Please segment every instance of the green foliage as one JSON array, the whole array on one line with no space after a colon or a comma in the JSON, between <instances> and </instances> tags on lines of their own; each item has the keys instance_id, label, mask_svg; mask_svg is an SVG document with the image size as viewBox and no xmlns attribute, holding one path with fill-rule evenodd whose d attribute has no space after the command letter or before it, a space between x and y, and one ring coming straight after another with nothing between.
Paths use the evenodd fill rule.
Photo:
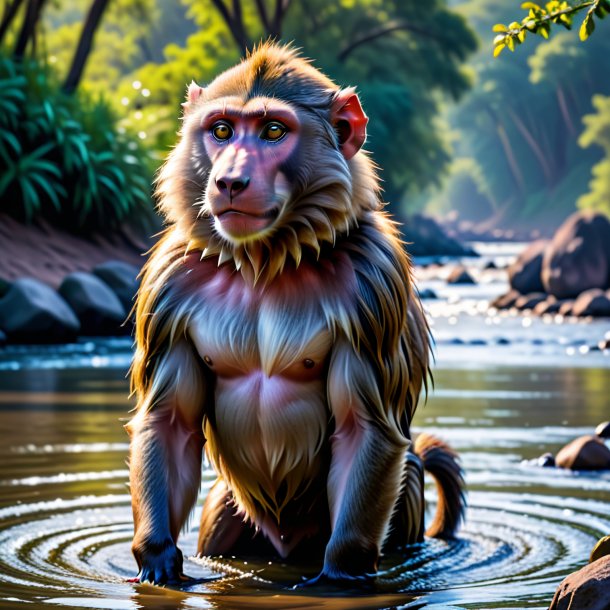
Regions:
<instances>
[{"instance_id":1,"label":"green foliage","mask_svg":"<svg viewBox=\"0 0 610 610\"><path fill-rule=\"evenodd\" d=\"M587 191L591 166L600 161L602 154L598 147L581 148L578 137L582 129L582 117L591 112L591 97L596 94L610 95L610 81L599 76L606 73L610 47L610 36L595 35L584 45L579 42L577 32L558 32L547 42L540 36L532 37L530 43L531 53L514 53L496 62L491 56L491 40L487 33L494 21L511 18L512 8L501 0L467 0L458 10L472 19L484 41L484 46L472 64L477 76L475 85L460 104L448 114L448 121L454 137L452 142L456 157L473 158L481 169L492 200L507 225L553 225L573 211L579 198ZM446 183L441 193L433 198L447 200L446 190L453 185Z\"/></svg>"},{"instance_id":2,"label":"green foliage","mask_svg":"<svg viewBox=\"0 0 610 610\"><path fill-rule=\"evenodd\" d=\"M577 3L571 3L566 1L552 0L543 6L533 2L523 2L521 8L528 11L527 15L520 22L511 22L508 26L500 23L494 25L493 30L497 35L494 39L494 57L498 56L505 48L514 51L516 46L524 42L528 33L537 34L548 40L553 24L561 26L569 30L572 28L574 15L587 9L586 15L579 29L579 36L581 41L585 41L593 32L595 28L595 17L602 19L610 13L610 0L589 0Z\"/></svg>"},{"instance_id":3,"label":"green foliage","mask_svg":"<svg viewBox=\"0 0 610 610\"><path fill-rule=\"evenodd\" d=\"M610 97L598 95L593 98L593 105L596 112L584 117L585 129L579 139L580 145L584 147L595 145L602 147L606 157L592 168L593 179L590 183L590 192L579 199L578 207L600 211L610 214Z\"/></svg>"},{"instance_id":4,"label":"green foliage","mask_svg":"<svg viewBox=\"0 0 610 610\"><path fill-rule=\"evenodd\" d=\"M38 218L45 218L70 229L102 230L116 226L125 220L145 220L151 213L150 187L153 159L136 139L116 129L116 117L106 102L87 95L67 96L61 93L49 69L35 61L19 63L0 57L0 210L28 222Z\"/></svg>"},{"instance_id":5,"label":"green foliage","mask_svg":"<svg viewBox=\"0 0 610 610\"><path fill-rule=\"evenodd\" d=\"M441 96L459 99L470 86L472 79L462 63L476 47L476 38L464 20L448 9L444 0L422 3L397 0L309 0L290 4L282 28L282 40L291 42L340 85L356 85L370 119L367 146L382 169L386 198L395 205L394 211L399 212L403 201L440 179L450 160L450 152L442 127L436 122ZM165 152L174 141L187 84L193 80L203 85L240 60L240 51L227 26L211 0L184 0L199 31L188 37L184 45L172 44L165 47L163 63L149 62L122 78L114 101L128 117L123 124L146 135L146 142ZM243 20L250 41L265 39L265 31L258 16L255 0L242 0Z\"/></svg>"},{"instance_id":6,"label":"green foliage","mask_svg":"<svg viewBox=\"0 0 610 610\"><path fill-rule=\"evenodd\" d=\"M441 98L459 99L470 87L472 79L462 63L477 47L475 35L462 17L447 8L446 1L430 0L424 3L399 0L345 0L330 3L323 0L309 0L294 5L287 17L284 29L286 39L303 48L304 54L315 59L315 64L341 85L356 85L369 118L367 147L380 167L384 185L385 197L394 213L404 214L417 194L433 184L438 184L446 171L451 158L451 151L442 124L437 121Z\"/></svg>"}]
</instances>

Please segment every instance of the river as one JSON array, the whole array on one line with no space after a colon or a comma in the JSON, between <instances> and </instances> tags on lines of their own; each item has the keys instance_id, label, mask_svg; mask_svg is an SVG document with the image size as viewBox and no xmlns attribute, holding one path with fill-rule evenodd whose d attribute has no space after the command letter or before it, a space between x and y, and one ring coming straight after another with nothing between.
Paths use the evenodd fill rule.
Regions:
<instances>
[{"instance_id":1,"label":"river","mask_svg":"<svg viewBox=\"0 0 610 610\"><path fill-rule=\"evenodd\" d=\"M437 343L434 387L415 417L415 429L440 435L457 449L466 473L469 508L457 542L429 540L404 554L383 557L376 594L346 594L322 590L292 590L289 585L300 580L305 567L226 557L216 561L185 560L185 572L201 581L180 590L127 583L137 572L130 550L132 521L127 484L128 439L123 429L130 407L126 374L131 355L130 340L85 341L66 347L16 347L0 349L0 608L91 608L126 609L149 608L289 609L476 608L546 608L560 580L586 563L595 541L610 532L610 473L575 473L532 466L528 461L592 430L601 421L610 419L610 355L595 346L608 330L608 321L575 322L556 318L538 319L489 311L482 303L503 289L503 275L474 265L480 283L471 287L445 287L437 269L420 271L421 285L437 289L439 298L426 303ZM208 468L190 530L180 540L186 558L195 552L199 509L214 475ZM427 490L430 511L434 511L434 487L429 480Z\"/></svg>"}]
</instances>

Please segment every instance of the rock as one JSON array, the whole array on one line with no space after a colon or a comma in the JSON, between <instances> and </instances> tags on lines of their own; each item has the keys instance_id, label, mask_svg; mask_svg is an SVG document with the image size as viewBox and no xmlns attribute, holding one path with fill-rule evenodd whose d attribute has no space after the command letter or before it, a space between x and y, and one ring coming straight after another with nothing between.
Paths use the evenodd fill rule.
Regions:
<instances>
[{"instance_id":1,"label":"rock","mask_svg":"<svg viewBox=\"0 0 610 610\"><path fill-rule=\"evenodd\" d=\"M556 465L554 456L548 452L538 458L536 462L538 466L543 467L553 467Z\"/></svg>"},{"instance_id":2,"label":"rock","mask_svg":"<svg viewBox=\"0 0 610 610\"><path fill-rule=\"evenodd\" d=\"M81 334L95 336L104 335L121 334L125 332L120 325L125 321L126 315L125 309L118 297L105 282L95 275L83 272L75 272L65 277L59 289L60 293L78 316L81 326Z\"/></svg>"},{"instance_id":3,"label":"rock","mask_svg":"<svg viewBox=\"0 0 610 610\"><path fill-rule=\"evenodd\" d=\"M404 221L402 228L404 238L408 245L407 249L412 256L479 256L476 252L470 248L464 246L454 239L448 236L435 220L429 217L421 215L414 215Z\"/></svg>"},{"instance_id":4,"label":"rock","mask_svg":"<svg viewBox=\"0 0 610 610\"><path fill-rule=\"evenodd\" d=\"M569 443L559 451L556 457L556 463L558 467L574 470L599 470L610 469L610 451L599 437L590 435L592 436L583 436L576 439Z\"/></svg>"},{"instance_id":5,"label":"rock","mask_svg":"<svg viewBox=\"0 0 610 610\"><path fill-rule=\"evenodd\" d=\"M490 304L490 306L499 309L508 309L514 305L517 300L522 296L518 291L514 290L510 290L509 292L494 299Z\"/></svg>"},{"instance_id":6,"label":"rock","mask_svg":"<svg viewBox=\"0 0 610 610\"><path fill-rule=\"evenodd\" d=\"M610 576L610 556L604 556L570 575L561 582L551 603L549 610L608 610L609 606Z\"/></svg>"},{"instance_id":7,"label":"rock","mask_svg":"<svg viewBox=\"0 0 610 610\"><path fill-rule=\"evenodd\" d=\"M594 288L585 291L578 296L574 303L572 310L572 315L577 316L581 316L610 317L610 299L600 288Z\"/></svg>"},{"instance_id":8,"label":"rock","mask_svg":"<svg viewBox=\"0 0 610 610\"><path fill-rule=\"evenodd\" d=\"M606 421L601 423L596 427L595 432L596 435L602 438L610 438L610 421Z\"/></svg>"},{"instance_id":9,"label":"rock","mask_svg":"<svg viewBox=\"0 0 610 610\"><path fill-rule=\"evenodd\" d=\"M589 561L591 563L605 556L610 556L610 536L605 536L600 539L596 544L591 553Z\"/></svg>"},{"instance_id":10,"label":"rock","mask_svg":"<svg viewBox=\"0 0 610 610\"><path fill-rule=\"evenodd\" d=\"M499 268L493 260L492 261L488 261L484 266L483 268L486 270L494 270Z\"/></svg>"},{"instance_id":11,"label":"rock","mask_svg":"<svg viewBox=\"0 0 610 610\"><path fill-rule=\"evenodd\" d=\"M120 261L109 261L95 267L92 272L106 283L118 297L126 312L130 312L133 306L135 295L139 286L139 281L137 277L140 271L136 266Z\"/></svg>"},{"instance_id":12,"label":"rock","mask_svg":"<svg viewBox=\"0 0 610 610\"><path fill-rule=\"evenodd\" d=\"M544 293L532 293L520 297L515 301L514 305L517 309L522 311L534 309L535 306L544 301L548 296Z\"/></svg>"},{"instance_id":13,"label":"rock","mask_svg":"<svg viewBox=\"0 0 610 610\"><path fill-rule=\"evenodd\" d=\"M537 315L550 314L557 313L561 306L564 301L557 300L556 298L549 294L545 300L540 302L533 308L533 312Z\"/></svg>"},{"instance_id":14,"label":"rock","mask_svg":"<svg viewBox=\"0 0 610 610\"><path fill-rule=\"evenodd\" d=\"M10 288L11 284L12 283L8 281L1 277L0 278L0 298L4 296L8 291Z\"/></svg>"},{"instance_id":15,"label":"rock","mask_svg":"<svg viewBox=\"0 0 610 610\"><path fill-rule=\"evenodd\" d=\"M20 278L13 283L6 294L0 301L0 326L11 342L37 343L50 343L71 341L75 338L80 328L79 320L66 301L49 286L33 278Z\"/></svg>"},{"instance_id":16,"label":"rock","mask_svg":"<svg viewBox=\"0 0 610 610\"><path fill-rule=\"evenodd\" d=\"M509 339L502 337L500 337L495 339L495 344L498 345L510 345L511 343Z\"/></svg>"},{"instance_id":17,"label":"rock","mask_svg":"<svg viewBox=\"0 0 610 610\"><path fill-rule=\"evenodd\" d=\"M426 288L419 291L419 295L420 299L424 300L431 299L437 299L438 297L436 293L431 289L430 288Z\"/></svg>"},{"instance_id":18,"label":"rock","mask_svg":"<svg viewBox=\"0 0 610 610\"><path fill-rule=\"evenodd\" d=\"M543 258L541 275L545 291L559 298L568 298L575 297L586 290L593 288L605 289L609 287L610 266L610 222L607 217L599 213L577 212L568 218L555 234L545 251Z\"/></svg>"},{"instance_id":19,"label":"rock","mask_svg":"<svg viewBox=\"0 0 610 610\"><path fill-rule=\"evenodd\" d=\"M572 309L574 304L574 300L566 299L567 300L563 300L558 312L560 314L563 316L568 316L572 315Z\"/></svg>"},{"instance_id":20,"label":"rock","mask_svg":"<svg viewBox=\"0 0 610 610\"><path fill-rule=\"evenodd\" d=\"M509 266L508 271L510 287L522 294L545 292L541 276L542 264L544 252L548 242L547 240L539 240L532 243L522 251L514 263Z\"/></svg>"},{"instance_id":21,"label":"rock","mask_svg":"<svg viewBox=\"0 0 610 610\"><path fill-rule=\"evenodd\" d=\"M539 315L548 314L553 314L560 313L561 309L566 302L570 306L566 306L566 310L570 309L566 315L570 315L572 304L573 306L573 301L568 299L557 299L551 295L549 295L546 300L534 308L534 312Z\"/></svg>"},{"instance_id":22,"label":"rock","mask_svg":"<svg viewBox=\"0 0 610 610\"><path fill-rule=\"evenodd\" d=\"M452 270L447 279L447 284L475 284L476 282L467 270L462 266L458 266Z\"/></svg>"}]
</instances>

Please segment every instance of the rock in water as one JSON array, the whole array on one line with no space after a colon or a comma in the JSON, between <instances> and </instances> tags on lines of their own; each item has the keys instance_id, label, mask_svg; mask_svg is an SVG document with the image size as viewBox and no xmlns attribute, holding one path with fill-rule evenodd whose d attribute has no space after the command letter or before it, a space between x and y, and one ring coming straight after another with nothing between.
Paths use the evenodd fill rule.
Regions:
<instances>
[{"instance_id":1,"label":"rock in water","mask_svg":"<svg viewBox=\"0 0 610 610\"><path fill-rule=\"evenodd\" d=\"M541 276L545 291L560 299L575 297L586 290L593 288L607 289L609 285L610 265L610 222L607 217L599 213L591 213L577 212L568 218L558 230L547 247L543 256Z\"/></svg>"},{"instance_id":2,"label":"rock in water","mask_svg":"<svg viewBox=\"0 0 610 610\"><path fill-rule=\"evenodd\" d=\"M545 300L537 304L534 308L534 313L538 315L553 314L558 313L561 307L564 302L563 300L558 300L550 294Z\"/></svg>"},{"instance_id":3,"label":"rock in water","mask_svg":"<svg viewBox=\"0 0 610 610\"><path fill-rule=\"evenodd\" d=\"M570 299L566 299L561 301L561 305L558 311L559 314L563 316L568 316L572 315L572 311L574 304L574 300Z\"/></svg>"},{"instance_id":4,"label":"rock in water","mask_svg":"<svg viewBox=\"0 0 610 610\"><path fill-rule=\"evenodd\" d=\"M29 343L51 343L72 341L80 330L79 320L66 301L49 286L40 281L33 278L20 278L13 283L5 295L0 301L0 327L7 334L9 341Z\"/></svg>"},{"instance_id":5,"label":"rock in water","mask_svg":"<svg viewBox=\"0 0 610 610\"><path fill-rule=\"evenodd\" d=\"M574 303L572 310L572 315L579 316L610 317L610 300L604 291L598 288L594 288L585 291L578 296Z\"/></svg>"},{"instance_id":6,"label":"rock in water","mask_svg":"<svg viewBox=\"0 0 610 610\"><path fill-rule=\"evenodd\" d=\"M446 234L436 221L429 217L417 214L406 219L401 229L403 233L405 241L409 243L408 249L411 256L478 256L478 254L470 248L464 246Z\"/></svg>"},{"instance_id":7,"label":"rock in water","mask_svg":"<svg viewBox=\"0 0 610 610\"><path fill-rule=\"evenodd\" d=\"M596 427L595 432L596 435L602 438L610 438L610 421L606 421L601 423Z\"/></svg>"},{"instance_id":8,"label":"rock in water","mask_svg":"<svg viewBox=\"0 0 610 610\"><path fill-rule=\"evenodd\" d=\"M518 310L522 311L534 309L537 305L543 302L547 297L547 295L543 293L532 293L520 297L515 301L514 305Z\"/></svg>"},{"instance_id":9,"label":"rock in water","mask_svg":"<svg viewBox=\"0 0 610 610\"><path fill-rule=\"evenodd\" d=\"M610 556L610 536L605 536L599 540L593 549L591 553L589 561L591 563L605 556Z\"/></svg>"},{"instance_id":10,"label":"rock in water","mask_svg":"<svg viewBox=\"0 0 610 610\"><path fill-rule=\"evenodd\" d=\"M491 307L495 307L497 309L507 309L513 306L516 302L522 295L518 291L514 290L510 290L509 292L496 298L490 303Z\"/></svg>"},{"instance_id":11,"label":"rock in water","mask_svg":"<svg viewBox=\"0 0 610 610\"><path fill-rule=\"evenodd\" d=\"M126 312L118 297L107 284L93 274L82 272L75 272L65 277L59 289L60 293L76 313L81 323L81 334L94 336L120 334L125 332L121 327L126 317Z\"/></svg>"},{"instance_id":12,"label":"rock in water","mask_svg":"<svg viewBox=\"0 0 610 610\"><path fill-rule=\"evenodd\" d=\"M595 470L610 469L610 451L598 436L582 436L569 443L559 451L556 457L556 465L563 468L568 468L574 470Z\"/></svg>"},{"instance_id":13,"label":"rock in water","mask_svg":"<svg viewBox=\"0 0 610 610\"><path fill-rule=\"evenodd\" d=\"M95 267L92 272L106 283L118 297L126 312L130 312L134 303L134 298L139 285L138 276L140 270L133 265L122 261L109 261Z\"/></svg>"},{"instance_id":14,"label":"rock in water","mask_svg":"<svg viewBox=\"0 0 610 610\"><path fill-rule=\"evenodd\" d=\"M508 268L509 281L511 288L522 294L539 293L545 292L541 276L543 256L548 240L538 240L529 245Z\"/></svg>"},{"instance_id":15,"label":"rock in water","mask_svg":"<svg viewBox=\"0 0 610 610\"><path fill-rule=\"evenodd\" d=\"M447 284L475 284L476 282L467 270L463 266L459 266L452 270L447 279Z\"/></svg>"},{"instance_id":16,"label":"rock in water","mask_svg":"<svg viewBox=\"0 0 610 610\"><path fill-rule=\"evenodd\" d=\"M419 291L419 296L421 300L437 299L438 297L437 295L432 289L428 288L424 288Z\"/></svg>"},{"instance_id":17,"label":"rock in water","mask_svg":"<svg viewBox=\"0 0 610 610\"><path fill-rule=\"evenodd\" d=\"M608 610L610 606L610 556L604 556L568 576L559 586L551 603L549 610Z\"/></svg>"}]
</instances>

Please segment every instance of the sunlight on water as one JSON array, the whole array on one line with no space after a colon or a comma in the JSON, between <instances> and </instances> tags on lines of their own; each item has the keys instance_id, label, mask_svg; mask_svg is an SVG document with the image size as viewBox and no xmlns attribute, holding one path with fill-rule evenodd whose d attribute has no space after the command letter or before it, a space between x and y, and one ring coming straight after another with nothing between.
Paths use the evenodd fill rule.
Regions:
<instances>
[{"instance_id":1,"label":"sunlight on water","mask_svg":"<svg viewBox=\"0 0 610 610\"><path fill-rule=\"evenodd\" d=\"M435 388L416 416L415 429L441 435L460 452L469 490L469 511L458 541L448 543L432 539L403 553L384 557L375 594L290 588L314 567L289 565L276 561L236 558L186 560L185 571L198 581L178 591L125 582L137 572L131 553L132 520L127 486L127 437L122 427L131 407L125 375L126 346L115 346L109 358L116 366L82 368L82 358L92 357L74 349L66 356L66 366L35 368L40 354L23 355L21 365L0 372L0 606L131 609L146 608L340 608L350 609L411 608L546 608L561 578L584 564L596 540L610 531L610 472L586 474L539 468L525 462L547 451L554 451L576 436L589 433L600 420L607 419L610 379L605 369L585 368L544 369L480 366L470 370L440 369L435 372ZM185 556L195 552L200 504L214 476L206 469L199 506L192 520L193 528L180 540ZM431 481L426 495L432 512L435 498Z\"/></svg>"}]
</instances>

